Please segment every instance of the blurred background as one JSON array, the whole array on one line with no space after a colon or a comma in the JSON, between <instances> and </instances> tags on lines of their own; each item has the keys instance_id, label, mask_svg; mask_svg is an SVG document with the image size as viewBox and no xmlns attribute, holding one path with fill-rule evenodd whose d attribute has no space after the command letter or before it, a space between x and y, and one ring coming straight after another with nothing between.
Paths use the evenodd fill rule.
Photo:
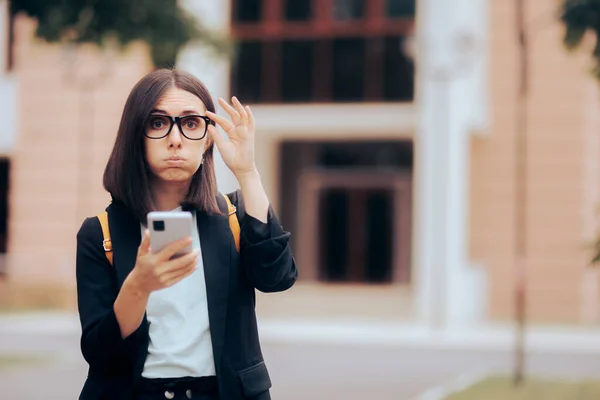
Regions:
<instances>
[{"instance_id":1,"label":"blurred background","mask_svg":"<svg viewBox=\"0 0 600 400\"><path fill-rule=\"evenodd\" d=\"M0 0L0 367L0 398L5 399L77 398L87 370L79 351L75 292L75 235L85 217L99 214L111 200L102 187L102 173L114 141L125 99L136 82L155 67L178 67L199 76L215 97L236 97L251 106L257 119L257 163L267 192L286 230L291 231L300 274L297 284L285 293L257 296L257 311L275 399L443 399L466 388L454 398L584 399L600 397L600 301L599 277L596 267L600 170L600 124L596 36L600 7L593 1L499 0L142 0L138 1ZM217 156L217 175L220 192L236 190L237 181Z\"/></svg>"}]
</instances>

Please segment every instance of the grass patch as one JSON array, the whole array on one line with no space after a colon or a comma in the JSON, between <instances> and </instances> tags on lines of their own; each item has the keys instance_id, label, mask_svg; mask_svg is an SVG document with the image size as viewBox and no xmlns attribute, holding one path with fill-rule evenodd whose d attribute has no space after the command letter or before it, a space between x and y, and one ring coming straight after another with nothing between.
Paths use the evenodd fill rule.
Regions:
<instances>
[{"instance_id":1,"label":"grass patch","mask_svg":"<svg viewBox=\"0 0 600 400\"><path fill-rule=\"evenodd\" d=\"M75 288L55 285L26 285L0 280L0 312L11 312L63 310L72 310L76 309L76 293Z\"/></svg>"},{"instance_id":2,"label":"grass patch","mask_svg":"<svg viewBox=\"0 0 600 400\"><path fill-rule=\"evenodd\" d=\"M32 358L15 356L0 356L0 372L10 369L37 364L38 364L42 361L36 358Z\"/></svg>"},{"instance_id":3,"label":"grass patch","mask_svg":"<svg viewBox=\"0 0 600 400\"><path fill-rule=\"evenodd\" d=\"M573 381L550 379L540 379L532 378L527 380L524 384L517 388L514 387L511 379L506 377L490 377L462 391L450 396L445 400L478 400L482 399L489 400L583 400L600 399L600 380Z\"/></svg>"}]
</instances>

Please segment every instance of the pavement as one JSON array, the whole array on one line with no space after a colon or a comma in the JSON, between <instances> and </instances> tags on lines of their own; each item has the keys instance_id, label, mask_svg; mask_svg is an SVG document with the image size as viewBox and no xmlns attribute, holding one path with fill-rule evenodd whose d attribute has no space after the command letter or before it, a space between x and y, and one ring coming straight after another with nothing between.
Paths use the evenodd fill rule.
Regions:
<instances>
[{"instance_id":1,"label":"pavement","mask_svg":"<svg viewBox=\"0 0 600 400\"><path fill-rule=\"evenodd\" d=\"M308 318L278 319L259 318L259 327L262 341L279 343L346 344L367 344L377 346L395 346L437 349L503 350L508 351L514 346L515 334L514 326L506 324L486 324L451 326L444 329L436 329L414 322L390 322L356 318ZM600 328L594 327L560 326L533 326L526 328L525 345L531 351L561 352L593 354L600 354ZM77 314L69 312L31 312L27 313L0 314L0 333L25 334L29 333L48 334L80 334L80 328Z\"/></svg>"},{"instance_id":2,"label":"pavement","mask_svg":"<svg viewBox=\"0 0 600 400\"><path fill-rule=\"evenodd\" d=\"M494 325L464 326L435 331L417 323L365 320L348 318L304 319L278 319L260 319L260 328L264 354L273 382L272 395L274 399L295 400L305 399L384 400L442 400L449 390L463 386L492 373L510 373L513 364L512 349L514 333L510 326ZM77 315L72 313L45 312L0 315L0 356L32 357L31 362L0 371L0 400L76 399L87 372L86 365L79 352L79 327ZM584 328L548 327L531 327L527 334L527 370L529 374L575 379L600 377L600 330Z\"/></svg>"}]
</instances>

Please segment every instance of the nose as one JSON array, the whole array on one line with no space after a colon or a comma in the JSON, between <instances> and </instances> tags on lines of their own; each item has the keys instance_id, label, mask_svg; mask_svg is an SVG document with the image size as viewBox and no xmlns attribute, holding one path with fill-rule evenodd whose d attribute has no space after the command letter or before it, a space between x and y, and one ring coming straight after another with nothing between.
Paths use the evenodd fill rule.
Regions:
<instances>
[{"instance_id":1,"label":"nose","mask_svg":"<svg viewBox=\"0 0 600 400\"><path fill-rule=\"evenodd\" d=\"M168 136L169 147L180 148L182 144L182 135L177 124L174 124L172 129Z\"/></svg>"}]
</instances>

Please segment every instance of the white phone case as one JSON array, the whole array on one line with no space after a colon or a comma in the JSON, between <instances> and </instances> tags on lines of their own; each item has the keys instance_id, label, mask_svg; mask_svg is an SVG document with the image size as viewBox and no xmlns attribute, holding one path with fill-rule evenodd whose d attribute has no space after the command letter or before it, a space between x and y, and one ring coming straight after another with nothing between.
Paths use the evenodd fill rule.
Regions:
<instances>
[{"instance_id":1,"label":"white phone case","mask_svg":"<svg viewBox=\"0 0 600 400\"><path fill-rule=\"evenodd\" d=\"M192 213L184 211L171 211L167 212L150 212L147 216L150 239L150 245L152 253L156 253L160 251L166 246L178 240L192 236L193 222ZM175 254L175 256L180 256L188 253L192 251L192 243L181 251Z\"/></svg>"}]
</instances>

